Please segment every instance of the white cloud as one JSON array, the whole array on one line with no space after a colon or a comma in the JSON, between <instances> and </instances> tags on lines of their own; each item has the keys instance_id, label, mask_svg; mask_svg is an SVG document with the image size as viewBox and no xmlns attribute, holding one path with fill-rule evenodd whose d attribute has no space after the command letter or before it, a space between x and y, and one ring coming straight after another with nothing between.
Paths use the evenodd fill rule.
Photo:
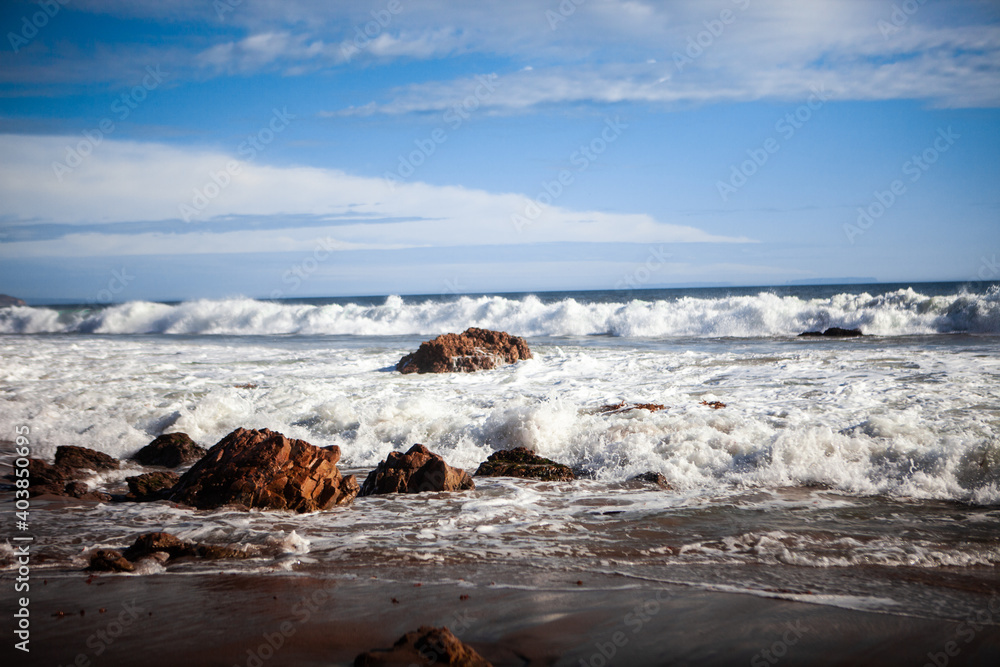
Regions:
<instances>
[{"instance_id":1,"label":"white cloud","mask_svg":"<svg viewBox=\"0 0 1000 667\"><path fill-rule=\"evenodd\" d=\"M511 217L523 213L532 201L523 195L414 183L392 185L380 178L360 177L336 170L307 167L278 167L243 162L239 173L191 220L192 234L99 235L88 232L55 240L14 242L0 244L4 256L184 253L206 248L214 252L242 252L302 249L319 237L330 236L346 248L369 248L514 244L548 242L618 242L625 238L631 243L747 242L751 239L713 235L693 227L660 222L645 214L574 211L553 205L544 207L520 232ZM0 135L0 151L6 158L0 165L0 214L12 220L74 224L174 220L182 217L182 206L193 207L195 191L205 192L213 173L220 174L235 157L224 153L166 146L161 144L105 140L83 163L59 182L53 171L52 162L63 158L67 145L77 138L54 136ZM216 216L292 216L300 214L361 217L368 216L375 222L338 222L337 226L201 234L197 222ZM410 218L402 221L385 221L389 218Z\"/></svg>"}]
</instances>

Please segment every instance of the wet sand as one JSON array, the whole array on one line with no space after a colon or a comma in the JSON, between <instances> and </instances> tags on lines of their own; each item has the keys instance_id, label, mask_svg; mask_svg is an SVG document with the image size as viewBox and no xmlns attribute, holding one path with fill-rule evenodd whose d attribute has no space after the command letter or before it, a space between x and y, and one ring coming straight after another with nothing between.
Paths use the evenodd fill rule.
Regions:
<instances>
[{"instance_id":1,"label":"wet sand","mask_svg":"<svg viewBox=\"0 0 1000 667\"><path fill-rule=\"evenodd\" d=\"M827 606L675 586L622 589L622 579L590 576L578 586L575 574L537 590L471 583L418 583L419 570L412 570L409 577L318 579L307 576L182 574L135 576L61 576L33 582L31 594L31 655L14 650L9 634L0 652L4 665L214 665L256 667L267 665L347 665L362 651L390 646L400 635L421 625L445 625L495 665L729 665L736 664L925 665L935 656L938 665L1000 665L1000 614L992 612L993 624L983 626L840 609ZM13 607L12 596L5 592L3 614L8 620ZM12 591L11 576L3 576L4 591ZM984 597L984 613L992 599Z\"/></svg>"}]
</instances>

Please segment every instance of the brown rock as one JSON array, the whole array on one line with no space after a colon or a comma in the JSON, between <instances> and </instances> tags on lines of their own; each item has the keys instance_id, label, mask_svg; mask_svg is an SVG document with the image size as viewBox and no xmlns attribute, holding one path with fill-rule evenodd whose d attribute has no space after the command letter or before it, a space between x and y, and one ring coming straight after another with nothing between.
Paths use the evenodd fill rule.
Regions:
<instances>
[{"instance_id":1,"label":"brown rock","mask_svg":"<svg viewBox=\"0 0 1000 667\"><path fill-rule=\"evenodd\" d=\"M422 444L415 444L404 454L394 451L367 476L360 493L361 496L392 493L411 493L466 490L474 488L474 483L471 477L463 470L449 466L440 455L432 453Z\"/></svg>"},{"instance_id":2,"label":"brown rock","mask_svg":"<svg viewBox=\"0 0 1000 667\"><path fill-rule=\"evenodd\" d=\"M196 461L204 456L208 451L199 446L185 433L172 433L160 435L133 455L132 459L146 466L158 466L173 468Z\"/></svg>"},{"instance_id":3,"label":"brown rock","mask_svg":"<svg viewBox=\"0 0 1000 667\"><path fill-rule=\"evenodd\" d=\"M625 412L636 409L641 409L653 412L666 409L664 405L660 404L645 403L631 404L622 401L616 404L608 404L603 406L598 409L598 413L603 413L616 414Z\"/></svg>"},{"instance_id":4,"label":"brown rock","mask_svg":"<svg viewBox=\"0 0 1000 667\"><path fill-rule=\"evenodd\" d=\"M67 471L62 468L58 468L40 459L31 458L28 465L29 475L29 495L34 496L45 494L64 495L67 478Z\"/></svg>"},{"instance_id":5,"label":"brown rock","mask_svg":"<svg viewBox=\"0 0 1000 667\"><path fill-rule=\"evenodd\" d=\"M103 453L87 448L75 446L59 446L56 451L55 458L55 464L56 468L77 469L82 468L96 471L109 470L117 470L121 463L115 458Z\"/></svg>"},{"instance_id":6,"label":"brown rock","mask_svg":"<svg viewBox=\"0 0 1000 667\"><path fill-rule=\"evenodd\" d=\"M169 496L172 488L179 480L180 476L172 472L163 471L147 473L136 476L127 477L125 480L129 488L128 500L140 502L161 500Z\"/></svg>"},{"instance_id":7,"label":"brown rock","mask_svg":"<svg viewBox=\"0 0 1000 667\"><path fill-rule=\"evenodd\" d=\"M672 490L672 487L663 474L656 472L649 471L633 476L626 481L626 485L633 487L637 487L649 484L654 484L664 490Z\"/></svg>"},{"instance_id":8,"label":"brown rock","mask_svg":"<svg viewBox=\"0 0 1000 667\"><path fill-rule=\"evenodd\" d=\"M502 332L476 328L470 328L461 334L448 333L421 344L416 352L403 356L397 365L396 370L402 373L422 373L467 372L494 368L521 360L533 358L525 339Z\"/></svg>"},{"instance_id":9,"label":"brown rock","mask_svg":"<svg viewBox=\"0 0 1000 667\"><path fill-rule=\"evenodd\" d=\"M126 559L117 551L100 549L91 556L90 563L86 571L115 572L130 572L135 570L134 565Z\"/></svg>"},{"instance_id":10,"label":"brown rock","mask_svg":"<svg viewBox=\"0 0 1000 667\"><path fill-rule=\"evenodd\" d=\"M447 627L437 628L422 625L417 631L407 633L402 637L389 649L374 650L358 655L354 662L354 667L378 667L419 665L423 666L444 665L452 667L493 667L471 647L461 642Z\"/></svg>"},{"instance_id":11,"label":"brown rock","mask_svg":"<svg viewBox=\"0 0 1000 667\"><path fill-rule=\"evenodd\" d=\"M475 476L496 477L500 476L536 479L548 481L570 481L576 478L570 467L542 457L524 447L517 447L512 449L494 452L477 469Z\"/></svg>"},{"instance_id":12,"label":"brown rock","mask_svg":"<svg viewBox=\"0 0 1000 667\"><path fill-rule=\"evenodd\" d=\"M94 501L107 502L112 499L111 495L100 491L90 489L86 483L78 481L73 481L66 484L61 494L82 500L89 500Z\"/></svg>"},{"instance_id":13,"label":"brown rock","mask_svg":"<svg viewBox=\"0 0 1000 667\"><path fill-rule=\"evenodd\" d=\"M719 401L715 401L711 402L704 400L699 404L702 405L707 406L711 408L716 410L725 408L726 404Z\"/></svg>"},{"instance_id":14,"label":"brown rock","mask_svg":"<svg viewBox=\"0 0 1000 667\"><path fill-rule=\"evenodd\" d=\"M155 532L139 535L134 543L123 552L122 556L130 561L135 561L139 559L159 552L166 553L172 558L195 554L196 545L187 543L169 533L163 532Z\"/></svg>"},{"instance_id":15,"label":"brown rock","mask_svg":"<svg viewBox=\"0 0 1000 667\"><path fill-rule=\"evenodd\" d=\"M172 500L192 505L200 509L210 509L225 505L235 505L252 508L292 510L298 512L311 512L350 502L357 495L358 485L354 476L342 477L336 465L341 455L338 447L320 448L301 440L291 440L280 434L266 429L252 430L238 428L210 449L208 453L181 477L170 496Z\"/></svg>"}]
</instances>

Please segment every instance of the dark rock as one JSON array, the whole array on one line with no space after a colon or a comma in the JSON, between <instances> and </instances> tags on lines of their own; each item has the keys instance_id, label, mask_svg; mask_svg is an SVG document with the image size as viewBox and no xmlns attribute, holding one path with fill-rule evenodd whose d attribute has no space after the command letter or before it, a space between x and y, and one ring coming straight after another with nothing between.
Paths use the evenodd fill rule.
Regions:
<instances>
[{"instance_id":1,"label":"dark rock","mask_svg":"<svg viewBox=\"0 0 1000 667\"><path fill-rule=\"evenodd\" d=\"M339 447L319 448L301 440L292 440L268 429L250 430L238 428L211 448L208 453L183 475L173 489L170 499L205 510L231 504L248 508L292 510L298 512L311 512L350 502L357 495L358 485L354 476L343 477L336 465L340 457Z\"/></svg>"},{"instance_id":2,"label":"dark rock","mask_svg":"<svg viewBox=\"0 0 1000 667\"><path fill-rule=\"evenodd\" d=\"M671 490L673 488L667 480L665 476L657 472L648 471L629 478L625 484L635 487L650 484L654 484L664 490Z\"/></svg>"},{"instance_id":3,"label":"dark rock","mask_svg":"<svg viewBox=\"0 0 1000 667\"><path fill-rule=\"evenodd\" d=\"M90 563L86 571L107 572L130 572L135 570L133 563L126 559L122 554L117 551L100 549L91 556Z\"/></svg>"},{"instance_id":4,"label":"dark rock","mask_svg":"<svg viewBox=\"0 0 1000 667\"><path fill-rule=\"evenodd\" d=\"M31 458L28 465L29 475L29 496L35 496L45 494L64 495L67 478L67 471L62 468L58 468L40 459Z\"/></svg>"},{"instance_id":5,"label":"dark rock","mask_svg":"<svg viewBox=\"0 0 1000 667\"><path fill-rule=\"evenodd\" d=\"M479 467L475 473L476 476L500 477L513 477L544 480L545 481L570 481L576 478L570 467L539 456L525 447L517 447L512 449L494 452Z\"/></svg>"},{"instance_id":6,"label":"dark rock","mask_svg":"<svg viewBox=\"0 0 1000 667\"><path fill-rule=\"evenodd\" d=\"M368 475L361 489L360 496L393 493L413 493L443 491L460 491L474 488L474 483L471 477L463 470L449 466L440 455L432 453L422 444L415 444L404 454L394 451Z\"/></svg>"},{"instance_id":7,"label":"dark rock","mask_svg":"<svg viewBox=\"0 0 1000 667\"><path fill-rule=\"evenodd\" d=\"M87 500L105 502L112 500L111 495L100 491L90 489L86 483L78 481L73 481L66 484L61 495L65 495L82 500Z\"/></svg>"},{"instance_id":8,"label":"dark rock","mask_svg":"<svg viewBox=\"0 0 1000 667\"><path fill-rule=\"evenodd\" d=\"M636 409L641 409L653 412L666 409L664 405L648 403L630 404L623 401L616 404L607 404L598 409L598 413L605 413L616 414L625 412Z\"/></svg>"},{"instance_id":9,"label":"dark rock","mask_svg":"<svg viewBox=\"0 0 1000 667\"><path fill-rule=\"evenodd\" d=\"M17 298L4 294L0 294L0 307L19 306L27 306L26 302L21 299Z\"/></svg>"},{"instance_id":10,"label":"dark rock","mask_svg":"<svg viewBox=\"0 0 1000 667\"><path fill-rule=\"evenodd\" d=\"M467 372L494 368L533 357L524 339L502 332L476 328L470 328L461 334L448 333L422 343L416 352L403 356L397 365L396 370L402 373L422 373Z\"/></svg>"},{"instance_id":11,"label":"dark rock","mask_svg":"<svg viewBox=\"0 0 1000 667\"><path fill-rule=\"evenodd\" d=\"M864 335L860 329L847 329L836 327L831 327L822 332L818 331L804 332L798 335L801 337L831 337L838 338L859 337Z\"/></svg>"},{"instance_id":12,"label":"dark rock","mask_svg":"<svg viewBox=\"0 0 1000 667\"><path fill-rule=\"evenodd\" d=\"M719 401L715 401L711 402L704 400L699 404L702 405L707 406L713 409L723 409L727 405Z\"/></svg>"},{"instance_id":13,"label":"dark rock","mask_svg":"<svg viewBox=\"0 0 1000 667\"><path fill-rule=\"evenodd\" d=\"M418 665L422 666L443 665L454 667L493 667L473 649L459 640L452 632L445 627L438 628L423 626L414 631L407 633L402 637L389 649L374 650L358 655L354 662L354 667L381 667Z\"/></svg>"},{"instance_id":14,"label":"dark rock","mask_svg":"<svg viewBox=\"0 0 1000 667\"><path fill-rule=\"evenodd\" d=\"M170 533L160 532L141 534L131 546L123 552L123 556L130 561L135 561L158 552L166 553L172 558L195 555L196 545L186 543Z\"/></svg>"},{"instance_id":15,"label":"dark rock","mask_svg":"<svg viewBox=\"0 0 1000 667\"><path fill-rule=\"evenodd\" d=\"M117 470L121 463L115 458L103 453L87 448L75 446L59 446L56 451L55 458L55 466L59 468L76 469L88 469L96 471L109 470Z\"/></svg>"},{"instance_id":16,"label":"dark rock","mask_svg":"<svg viewBox=\"0 0 1000 667\"><path fill-rule=\"evenodd\" d=\"M173 468L199 460L206 454L207 450L199 446L185 433L172 433L160 435L133 455L132 459L146 466L158 466Z\"/></svg>"},{"instance_id":17,"label":"dark rock","mask_svg":"<svg viewBox=\"0 0 1000 667\"><path fill-rule=\"evenodd\" d=\"M128 484L129 490L128 499L139 502L154 501L163 499L169 496L172 488L179 480L180 476L172 472L163 471L147 473L136 476L127 477L124 481Z\"/></svg>"}]
</instances>

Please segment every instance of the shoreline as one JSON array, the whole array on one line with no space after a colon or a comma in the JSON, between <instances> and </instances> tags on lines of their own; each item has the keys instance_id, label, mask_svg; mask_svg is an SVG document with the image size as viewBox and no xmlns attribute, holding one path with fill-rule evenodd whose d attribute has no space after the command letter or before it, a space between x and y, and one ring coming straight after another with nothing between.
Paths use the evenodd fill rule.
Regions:
<instances>
[{"instance_id":1,"label":"shoreline","mask_svg":"<svg viewBox=\"0 0 1000 667\"><path fill-rule=\"evenodd\" d=\"M574 573L537 590L467 582L421 583L417 567L393 581L356 576L334 579L287 575L178 575L116 576L58 575L32 586L32 637L30 658L7 643L0 652L6 664L178 665L185 664L260 667L264 665L349 665L360 652L391 646L401 635L422 625L446 626L494 665L531 665L778 664L925 664L935 653L963 665L992 665L1000 662L1000 627L918 618L671 585L621 589L621 578ZM577 575L587 579L576 586Z\"/></svg>"}]
</instances>

